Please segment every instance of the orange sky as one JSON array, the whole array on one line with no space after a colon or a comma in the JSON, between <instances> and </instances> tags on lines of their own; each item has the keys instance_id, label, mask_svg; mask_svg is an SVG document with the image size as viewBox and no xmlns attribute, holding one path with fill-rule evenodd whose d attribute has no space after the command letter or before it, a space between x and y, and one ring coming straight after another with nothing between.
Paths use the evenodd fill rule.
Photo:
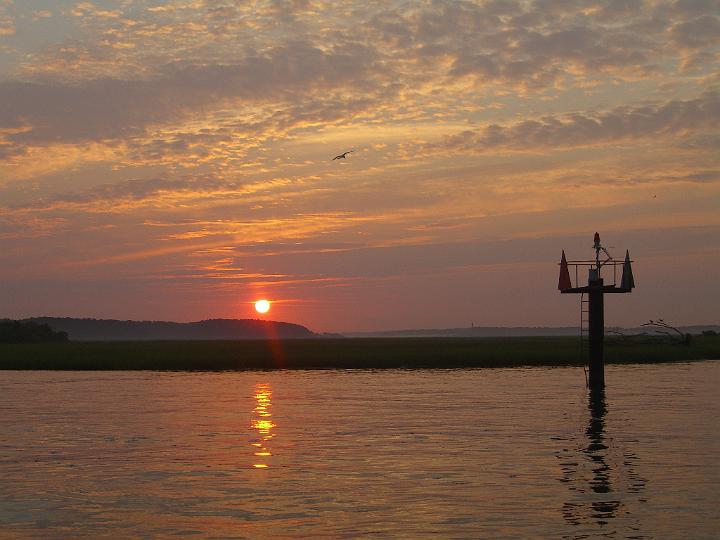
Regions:
<instances>
[{"instance_id":1,"label":"orange sky","mask_svg":"<svg viewBox=\"0 0 720 540\"><path fill-rule=\"evenodd\" d=\"M419 327L575 325L578 318L577 298L557 294L557 264L562 248L570 258L589 257L595 230L620 258L628 248L635 260L636 291L607 301L607 325L634 326L658 317L677 324L718 323L720 246L720 4L716 1L430 1L200 0L148 1L0 0L0 317L57 316L178 320L255 316L252 303L261 296L275 301L268 317L303 324L317 331L381 330ZM356 149L345 161L330 158L348 149Z\"/></svg>"}]
</instances>

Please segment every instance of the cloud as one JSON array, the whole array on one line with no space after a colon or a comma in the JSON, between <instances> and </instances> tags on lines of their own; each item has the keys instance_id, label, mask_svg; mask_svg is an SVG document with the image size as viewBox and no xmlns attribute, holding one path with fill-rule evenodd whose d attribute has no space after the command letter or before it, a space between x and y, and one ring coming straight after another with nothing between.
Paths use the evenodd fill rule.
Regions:
<instances>
[{"instance_id":1,"label":"cloud","mask_svg":"<svg viewBox=\"0 0 720 540\"><path fill-rule=\"evenodd\" d=\"M675 174L647 173L643 175L631 174L623 174L619 172L598 173L581 177L577 174L560 179L557 183L566 183L573 186L583 185L584 187L597 186L607 186L612 185L624 188L636 186L649 186L657 188L678 183L683 184L707 184L720 183L720 170L700 170L691 172Z\"/></svg>"},{"instance_id":2,"label":"cloud","mask_svg":"<svg viewBox=\"0 0 720 540\"><path fill-rule=\"evenodd\" d=\"M609 111L597 113L589 112L550 116L505 125L493 124L480 129L468 130L446 137L441 141L425 145L423 150L427 152L440 151L480 153L499 149L525 151L532 151L551 148L574 148L586 146L614 144L627 141L666 136L675 137L715 129L720 126L720 93L709 90L696 99L686 100L673 100L660 104L618 107Z\"/></svg>"},{"instance_id":3,"label":"cloud","mask_svg":"<svg viewBox=\"0 0 720 540\"><path fill-rule=\"evenodd\" d=\"M291 184L290 180L278 178L266 181L236 180L229 180L210 175L188 175L184 176L157 177L134 179L113 183L99 185L76 191L68 191L37 199L29 204L5 205L4 208L17 211L47 211L80 212L107 214L124 214L130 211L144 208L165 209L181 208L191 202L196 209L202 204L214 201L226 204L231 201L237 205L246 206L262 197L262 193L275 191Z\"/></svg>"},{"instance_id":4,"label":"cloud","mask_svg":"<svg viewBox=\"0 0 720 540\"><path fill-rule=\"evenodd\" d=\"M3 212L0 208L0 238L12 239L13 238L21 238L27 240L33 238L44 237L48 237L56 233L60 229L68 225L69 220L67 218L36 215L26 212L20 212L12 214Z\"/></svg>"},{"instance_id":5,"label":"cloud","mask_svg":"<svg viewBox=\"0 0 720 540\"><path fill-rule=\"evenodd\" d=\"M257 5L216 2L174 2L146 9L128 3L121 9L103 9L89 2L76 3L74 11L86 24L87 36L52 46L44 55L29 55L19 78L0 83L0 133L10 128L18 131L0 137L0 158L22 154L28 146L98 142L123 148L116 159L137 164L157 160L169 167L176 155L180 166L225 160L213 150L216 144L233 146L233 155L243 155L238 133L248 140L247 149L275 136L287 136L292 129L346 120L356 114L372 120L429 117L428 110L453 110L482 111L485 105L474 92L505 95L510 89L524 93L601 83L598 78L656 76L676 59L686 71L701 72L713 63L718 21L712 1L658 2L582 0L579 4L556 0L525 2L502 0L481 3L441 0L408 6L389 3L383 11L357 4L343 6L302 0L278 0ZM204 132L183 131L182 125L194 120L207 120ZM219 122L218 115L235 116L232 135L227 132L229 121ZM668 33L684 50L666 46ZM220 24L233 24L233 30L221 29Z\"/></svg>"},{"instance_id":6,"label":"cloud","mask_svg":"<svg viewBox=\"0 0 720 540\"><path fill-rule=\"evenodd\" d=\"M672 34L677 44L683 47L691 49L698 49L714 45L720 42L720 18L709 15L704 15L686 22L680 23L672 27Z\"/></svg>"},{"instance_id":7,"label":"cloud","mask_svg":"<svg viewBox=\"0 0 720 540\"><path fill-rule=\"evenodd\" d=\"M7 17L0 16L0 36L6 36L15 34L15 29L14 22L11 18Z\"/></svg>"},{"instance_id":8,"label":"cloud","mask_svg":"<svg viewBox=\"0 0 720 540\"><path fill-rule=\"evenodd\" d=\"M276 277L275 281L281 283L288 279L359 279L396 278L405 279L409 276L448 271L452 269L489 267L502 265L510 268L528 264L551 265L559 258L558 247L563 245L564 234L544 233L541 235L500 240L473 239L453 242L429 242L381 247L366 245L345 246L341 249L324 249L322 244L309 243L304 250L287 249L285 245L272 243L253 248L260 251L261 256L257 256L244 247L223 255L219 265L217 257L189 266L187 277L218 279L251 279L247 274L262 273ZM645 230L631 229L623 232L623 241L637 249L642 245L644 254L665 252L668 245L682 245L711 252L720 244L715 235L719 226L704 227L664 227L651 235Z\"/></svg>"},{"instance_id":9,"label":"cloud","mask_svg":"<svg viewBox=\"0 0 720 540\"><path fill-rule=\"evenodd\" d=\"M437 0L422 7L399 10L389 9L370 18L369 25L380 41L393 48L393 59L410 60L421 65L428 76L446 76L445 80L472 77L477 87L490 89L494 86L509 87L525 92L541 91L599 75L608 75L631 78L655 72L664 58L678 57L678 53L665 46L669 25L685 20L691 15L680 13L664 24L657 22L666 4L648 5L636 1L616 2L600 2L596 1L568 2L551 0L530 2L499 1L479 3ZM405 76L418 77L419 73L402 72ZM397 69L407 69L409 64L404 64Z\"/></svg>"},{"instance_id":10,"label":"cloud","mask_svg":"<svg viewBox=\"0 0 720 540\"><path fill-rule=\"evenodd\" d=\"M159 74L146 80L97 79L75 84L61 84L13 81L0 84L0 130L16 129L16 133L5 135L5 144L24 145L38 145L61 142L80 142L110 140L144 135L149 127L174 122L232 105L241 107L253 103L283 102L292 104L314 93L331 91L350 85L362 86L365 91L372 90L374 74L382 69L374 69L375 58L372 49L359 45L339 46L326 51L305 42L297 42L274 48L270 51L253 53L236 63L203 65L174 63L166 65Z\"/></svg>"},{"instance_id":11,"label":"cloud","mask_svg":"<svg viewBox=\"0 0 720 540\"><path fill-rule=\"evenodd\" d=\"M8 6L12 6L12 0L0 0L0 36L9 36L14 35L16 31L15 24L15 20L12 16L7 14Z\"/></svg>"},{"instance_id":12,"label":"cloud","mask_svg":"<svg viewBox=\"0 0 720 540\"><path fill-rule=\"evenodd\" d=\"M628 68L634 73L652 70L651 61L652 42L615 30L610 31L590 26L576 25L553 31L537 31L533 29L514 29L488 37L490 43L495 42L492 47L478 47L471 41L451 53L453 61L449 74L456 77L475 76L480 84L497 84L508 85L527 91L540 90L562 84L566 78L578 79L591 74L609 71L618 75Z\"/></svg>"}]
</instances>

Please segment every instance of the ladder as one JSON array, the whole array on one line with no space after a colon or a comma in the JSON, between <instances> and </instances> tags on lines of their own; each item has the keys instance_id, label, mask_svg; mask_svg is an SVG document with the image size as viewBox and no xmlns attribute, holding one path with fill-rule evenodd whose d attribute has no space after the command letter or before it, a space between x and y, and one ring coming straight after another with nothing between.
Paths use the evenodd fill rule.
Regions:
<instances>
[{"instance_id":1,"label":"ladder","mask_svg":"<svg viewBox=\"0 0 720 540\"><path fill-rule=\"evenodd\" d=\"M580 298L580 331L581 345L584 345L587 341L589 337L589 300L586 296L586 293L581 293Z\"/></svg>"},{"instance_id":2,"label":"ladder","mask_svg":"<svg viewBox=\"0 0 720 540\"><path fill-rule=\"evenodd\" d=\"M588 345L589 335L589 298L586 297L586 293L581 293L580 298L580 347L581 351L580 353L581 357L584 361L584 365L583 368L585 372L586 382L586 386L589 386L589 382L587 376L587 371L586 366L589 361Z\"/></svg>"}]
</instances>

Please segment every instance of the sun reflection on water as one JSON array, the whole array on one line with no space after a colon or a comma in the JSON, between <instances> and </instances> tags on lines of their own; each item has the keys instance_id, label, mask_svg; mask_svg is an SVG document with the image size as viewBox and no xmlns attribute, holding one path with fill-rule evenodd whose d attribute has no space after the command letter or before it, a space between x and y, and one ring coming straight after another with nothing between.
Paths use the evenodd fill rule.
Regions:
<instances>
[{"instance_id":1,"label":"sun reflection on water","mask_svg":"<svg viewBox=\"0 0 720 540\"><path fill-rule=\"evenodd\" d=\"M270 410L272 406L271 398L272 392L269 383L256 383L254 392L255 406L252 412L253 416L251 423L251 427L257 431L257 438L252 442L254 459L252 466L258 469L268 468L270 466L268 462L272 454L269 448L269 441L275 436L272 432L276 426L272 420L272 414Z\"/></svg>"}]
</instances>

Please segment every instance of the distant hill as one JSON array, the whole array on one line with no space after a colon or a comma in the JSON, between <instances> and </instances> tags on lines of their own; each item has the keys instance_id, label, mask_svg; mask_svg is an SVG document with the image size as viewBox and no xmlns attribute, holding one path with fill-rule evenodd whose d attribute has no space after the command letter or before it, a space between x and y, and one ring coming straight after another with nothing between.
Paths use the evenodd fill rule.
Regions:
<instances>
[{"instance_id":1,"label":"distant hill","mask_svg":"<svg viewBox=\"0 0 720 540\"><path fill-rule=\"evenodd\" d=\"M295 339L320 337L303 326L290 323L250 319L215 319L186 323L158 321L144 321L38 317L25 320L47 325L55 331L67 333L71 341L130 341L155 340L159 341L178 340L227 340L276 338L287 339Z\"/></svg>"},{"instance_id":2,"label":"distant hill","mask_svg":"<svg viewBox=\"0 0 720 540\"><path fill-rule=\"evenodd\" d=\"M571 327L473 327L441 329L415 329L387 331L344 333L346 337L385 337L389 338L406 337L524 337L547 336L579 336L579 329L576 325ZM699 334L705 331L713 331L720 332L720 325L697 325L677 327L684 333ZM612 335L612 329L628 335L632 334L653 333L652 329L646 327L628 328L622 328L606 327L606 335Z\"/></svg>"},{"instance_id":3,"label":"distant hill","mask_svg":"<svg viewBox=\"0 0 720 540\"><path fill-rule=\"evenodd\" d=\"M348 337L386 337L390 338L405 337L521 337L544 336L574 336L578 334L578 327L573 327L467 327L463 328L431 329L414 329L386 331L343 333Z\"/></svg>"}]
</instances>

